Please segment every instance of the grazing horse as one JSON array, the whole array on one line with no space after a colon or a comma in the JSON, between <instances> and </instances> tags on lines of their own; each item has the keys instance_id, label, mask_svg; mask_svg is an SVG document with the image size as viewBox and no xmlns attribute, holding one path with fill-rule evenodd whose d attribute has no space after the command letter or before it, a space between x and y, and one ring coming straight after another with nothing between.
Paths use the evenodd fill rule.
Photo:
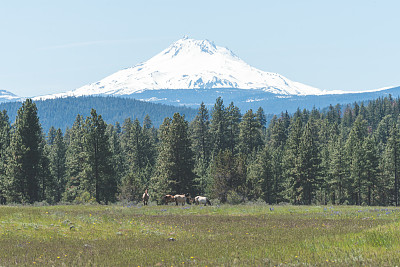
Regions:
<instances>
[{"instance_id":1,"label":"grazing horse","mask_svg":"<svg viewBox=\"0 0 400 267\"><path fill-rule=\"evenodd\" d=\"M147 188L143 194L142 199L143 201L143 205L148 205L149 196Z\"/></svg>"},{"instance_id":2,"label":"grazing horse","mask_svg":"<svg viewBox=\"0 0 400 267\"><path fill-rule=\"evenodd\" d=\"M162 203L166 205L168 205L168 203L173 202L175 202L174 196L172 195L164 195L162 198Z\"/></svg>"},{"instance_id":3,"label":"grazing horse","mask_svg":"<svg viewBox=\"0 0 400 267\"><path fill-rule=\"evenodd\" d=\"M188 193L186 194L175 195L174 198L177 206L179 204L185 205L185 202L190 205L191 204L189 200L190 199L190 195Z\"/></svg>"},{"instance_id":4,"label":"grazing horse","mask_svg":"<svg viewBox=\"0 0 400 267\"><path fill-rule=\"evenodd\" d=\"M196 205L203 204L206 206L208 203L211 206L212 205L210 201L209 201L207 197L200 196L196 196L195 199L195 201Z\"/></svg>"}]
</instances>

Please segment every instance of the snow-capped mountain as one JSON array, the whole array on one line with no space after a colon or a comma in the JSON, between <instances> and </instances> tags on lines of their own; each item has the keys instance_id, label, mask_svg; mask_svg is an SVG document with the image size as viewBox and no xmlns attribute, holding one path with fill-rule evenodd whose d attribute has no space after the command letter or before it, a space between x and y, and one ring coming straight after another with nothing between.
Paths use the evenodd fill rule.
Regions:
<instances>
[{"instance_id":1,"label":"snow-capped mountain","mask_svg":"<svg viewBox=\"0 0 400 267\"><path fill-rule=\"evenodd\" d=\"M4 102L8 102L19 101L23 100L22 98L6 90L0 90L0 103Z\"/></svg>"},{"instance_id":2,"label":"snow-capped mountain","mask_svg":"<svg viewBox=\"0 0 400 267\"><path fill-rule=\"evenodd\" d=\"M185 37L172 44L166 49L147 61L130 68L119 71L99 81L65 93L37 97L41 99L72 96L99 95L127 96L150 90L179 89L255 89L275 94L284 95L319 95L324 94L328 92L306 85L292 81L281 75L274 73L262 71L247 64L227 48L218 46L207 40L196 40Z\"/></svg>"}]
</instances>

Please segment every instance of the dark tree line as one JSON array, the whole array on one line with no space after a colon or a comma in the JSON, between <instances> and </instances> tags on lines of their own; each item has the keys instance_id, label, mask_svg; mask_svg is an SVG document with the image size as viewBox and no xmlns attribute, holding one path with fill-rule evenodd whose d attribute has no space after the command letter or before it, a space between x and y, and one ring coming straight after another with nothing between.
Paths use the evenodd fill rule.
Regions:
<instances>
[{"instance_id":1,"label":"dark tree line","mask_svg":"<svg viewBox=\"0 0 400 267\"><path fill-rule=\"evenodd\" d=\"M59 129L51 127L47 134L43 134L36 104L27 99L18 110L15 123L11 125L6 111L0 112L0 203L31 203L45 201L52 204L62 202L84 203L89 202L108 203L118 201L138 201L146 188L153 200L158 200L164 194L186 193L206 195L212 198L218 198L221 202L238 203L245 201L264 201L270 204L284 202L302 204L399 205L400 147L400 99L389 96L362 104L356 103L342 107L338 105L322 110L298 110L293 115L286 112L274 117L268 125L263 109L249 110L243 114L232 102L227 107L221 98L217 99L213 108L208 110L204 104L199 107L197 115L190 123L179 113L165 119L159 128L154 127L149 115L141 122L137 119L127 119L121 124L110 125L93 109L88 117L77 116L73 125L64 133Z\"/></svg>"},{"instance_id":2,"label":"dark tree line","mask_svg":"<svg viewBox=\"0 0 400 267\"><path fill-rule=\"evenodd\" d=\"M92 108L96 110L98 114L101 114L104 120L110 123L119 122L123 122L125 118L130 117L138 118L142 122L147 114L151 117L154 125L159 126L165 117L170 116L177 112L185 114L187 119L192 120L196 114L196 110L192 108L181 106L174 106L157 103L145 102L130 98L106 96L83 96L81 97L72 97L41 100L35 101L38 110L38 114L42 128L47 133L51 127L59 128L64 131L74 123L77 114L84 116L90 116L90 112ZM13 122L21 105L20 101L0 103L0 110L5 109L12 122ZM63 112L57 112L61 110Z\"/></svg>"}]
</instances>

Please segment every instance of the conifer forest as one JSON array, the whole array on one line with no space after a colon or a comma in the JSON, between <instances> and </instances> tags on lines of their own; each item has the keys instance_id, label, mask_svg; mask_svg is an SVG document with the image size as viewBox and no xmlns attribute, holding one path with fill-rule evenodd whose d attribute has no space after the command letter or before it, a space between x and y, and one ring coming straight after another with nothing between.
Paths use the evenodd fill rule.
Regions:
<instances>
[{"instance_id":1,"label":"conifer forest","mask_svg":"<svg viewBox=\"0 0 400 267\"><path fill-rule=\"evenodd\" d=\"M400 151L400 98L395 99L390 96L367 102L332 106L322 110L298 110L293 114L283 112L268 123L263 109L242 111L232 103L225 104L220 97L209 110L203 103L199 108L196 116L191 122L178 113L164 119L160 127L154 127L149 115L142 121L128 118L121 123L109 124L93 108L87 117L77 115L74 123L65 131L52 127L44 134L39 119L36 105L30 98L21 104L13 125L5 110L0 113L0 200L2 204L46 202L50 204L63 203L83 203L96 202L104 204L123 201L130 202L140 201L144 190L149 189L150 201L160 203L161 197L166 194L189 193L193 196L204 195L223 203L237 204L249 201L261 201L270 204L289 203L297 205L324 204L375 205L399 205Z\"/></svg>"}]
</instances>

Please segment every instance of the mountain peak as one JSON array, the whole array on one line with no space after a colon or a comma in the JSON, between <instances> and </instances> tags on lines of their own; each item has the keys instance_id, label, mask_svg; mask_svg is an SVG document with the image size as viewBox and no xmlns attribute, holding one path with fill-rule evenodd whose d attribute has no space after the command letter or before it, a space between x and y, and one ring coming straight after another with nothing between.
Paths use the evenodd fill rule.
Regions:
<instances>
[{"instance_id":1,"label":"mountain peak","mask_svg":"<svg viewBox=\"0 0 400 267\"><path fill-rule=\"evenodd\" d=\"M254 89L281 95L314 95L323 94L321 90L300 83L294 82L278 74L262 71L247 64L227 48L219 46L208 40L197 40L186 36L176 41L167 48L147 61L130 68L119 71L99 81L65 93L41 97L42 99L54 97L90 95L115 95L122 96L135 94L150 90L177 89L227 89L231 88L238 89Z\"/></svg>"},{"instance_id":2,"label":"mountain peak","mask_svg":"<svg viewBox=\"0 0 400 267\"><path fill-rule=\"evenodd\" d=\"M188 54L199 53L199 52L208 54L213 55L213 54L218 52L219 48L212 42L206 39L204 40L200 40L192 39L187 36L185 36L181 39L180 39L172 44L165 50L164 54L169 54L175 56L179 54L188 55Z\"/></svg>"}]
</instances>

